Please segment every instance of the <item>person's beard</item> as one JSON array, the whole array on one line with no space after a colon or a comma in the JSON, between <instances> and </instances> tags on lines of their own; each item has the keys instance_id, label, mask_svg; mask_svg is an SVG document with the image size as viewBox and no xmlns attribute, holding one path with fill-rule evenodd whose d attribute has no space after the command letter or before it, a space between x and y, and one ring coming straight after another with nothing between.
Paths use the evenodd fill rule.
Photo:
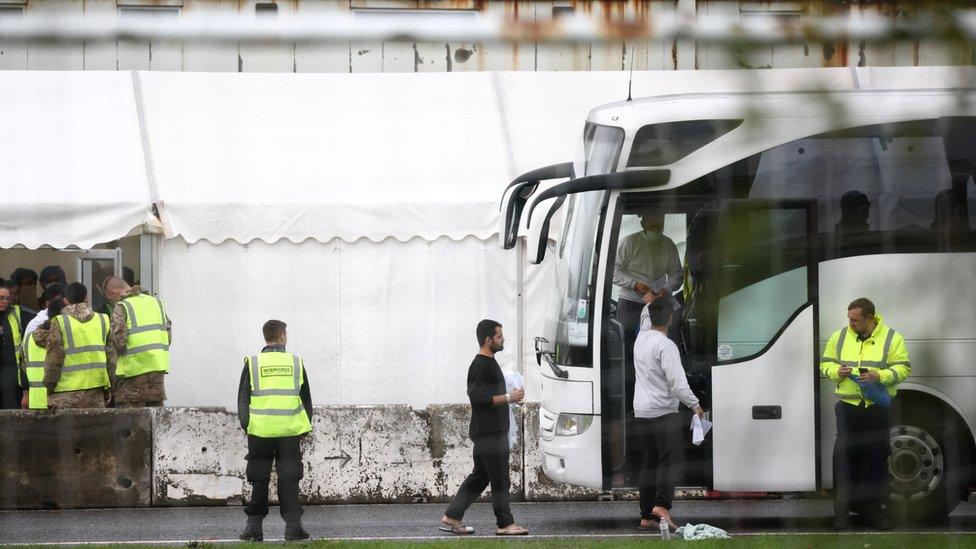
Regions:
<instances>
[{"instance_id":1,"label":"person's beard","mask_svg":"<svg viewBox=\"0 0 976 549\"><path fill-rule=\"evenodd\" d=\"M503 350L504 348L504 344L500 344L496 346L491 344L490 348L493 353L497 353Z\"/></svg>"}]
</instances>

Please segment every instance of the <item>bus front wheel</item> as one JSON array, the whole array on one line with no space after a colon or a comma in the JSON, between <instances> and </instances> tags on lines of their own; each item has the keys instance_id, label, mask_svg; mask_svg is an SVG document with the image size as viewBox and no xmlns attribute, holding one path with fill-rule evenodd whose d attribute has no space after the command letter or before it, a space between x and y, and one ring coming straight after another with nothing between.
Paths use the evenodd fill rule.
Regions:
<instances>
[{"instance_id":1,"label":"bus front wheel","mask_svg":"<svg viewBox=\"0 0 976 549\"><path fill-rule=\"evenodd\" d=\"M905 394L896 398L891 414L889 467L890 477L890 492L895 515L911 524L933 524L943 522L965 495L970 476L971 436L956 413L947 406L924 396Z\"/></svg>"}]
</instances>

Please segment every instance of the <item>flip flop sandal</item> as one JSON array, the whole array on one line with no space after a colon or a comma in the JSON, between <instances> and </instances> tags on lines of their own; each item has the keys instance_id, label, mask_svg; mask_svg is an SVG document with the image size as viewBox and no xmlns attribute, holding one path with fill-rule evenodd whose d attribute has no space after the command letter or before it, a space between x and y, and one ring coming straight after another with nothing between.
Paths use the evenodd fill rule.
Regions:
<instances>
[{"instance_id":1,"label":"flip flop sandal","mask_svg":"<svg viewBox=\"0 0 976 549\"><path fill-rule=\"evenodd\" d=\"M513 532L509 532L504 529L497 529L495 533L498 536L519 536L528 535L528 530L526 529L522 528Z\"/></svg>"},{"instance_id":2,"label":"flip flop sandal","mask_svg":"<svg viewBox=\"0 0 976 549\"><path fill-rule=\"evenodd\" d=\"M443 532L449 533L457 535L468 535L474 533L474 528L469 526L459 525L461 526L451 526L443 523L439 525L438 524L437 529Z\"/></svg>"},{"instance_id":3,"label":"flip flop sandal","mask_svg":"<svg viewBox=\"0 0 976 549\"><path fill-rule=\"evenodd\" d=\"M642 526L639 524L637 529L643 531L654 531L656 532L660 530L659 522L651 519L641 519L644 520L651 520L654 526Z\"/></svg>"}]
</instances>

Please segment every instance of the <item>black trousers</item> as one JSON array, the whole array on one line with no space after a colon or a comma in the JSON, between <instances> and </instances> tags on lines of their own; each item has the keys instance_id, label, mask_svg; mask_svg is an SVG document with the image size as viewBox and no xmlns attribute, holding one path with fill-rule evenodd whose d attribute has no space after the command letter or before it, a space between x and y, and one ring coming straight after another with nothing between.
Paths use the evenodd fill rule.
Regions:
<instances>
[{"instance_id":1,"label":"black trousers","mask_svg":"<svg viewBox=\"0 0 976 549\"><path fill-rule=\"evenodd\" d=\"M857 406L838 401L835 405L837 432L833 455L835 515L846 516L849 511L876 510L887 503L889 495L889 480L887 460L889 453L889 417L887 408L875 405L869 407Z\"/></svg>"},{"instance_id":2,"label":"black trousers","mask_svg":"<svg viewBox=\"0 0 976 549\"><path fill-rule=\"evenodd\" d=\"M468 508L490 484L492 504L498 528L504 528L515 523L510 509L509 498L510 481L509 460L509 448L507 434L503 433L496 436L475 439L473 453L474 469L462 483L457 494L448 507L444 515L459 522Z\"/></svg>"},{"instance_id":3,"label":"black trousers","mask_svg":"<svg viewBox=\"0 0 976 549\"><path fill-rule=\"evenodd\" d=\"M303 512L299 499L299 481L303 476L302 456L299 437L265 438L249 435L246 473L247 481L252 484L252 496L245 509L247 516L264 517L268 514L268 497L270 477L273 461L276 467L278 486L278 495L281 515L287 525L293 525L299 522Z\"/></svg>"},{"instance_id":4,"label":"black trousers","mask_svg":"<svg viewBox=\"0 0 976 549\"><path fill-rule=\"evenodd\" d=\"M673 413L655 418L635 418L640 437L642 464L639 480L639 506L641 519L653 519L652 508L656 506L671 509L675 485L683 474L684 456L684 443L681 420L679 413Z\"/></svg>"},{"instance_id":5,"label":"black trousers","mask_svg":"<svg viewBox=\"0 0 976 549\"><path fill-rule=\"evenodd\" d=\"M640 326L640 316L646 304L623 299L618 300L617 318L624 330L624 351L625 383L624 400L626 409L632 406L634 396L636 376L635 372L633 352L636 339Z\"/></svg>"}]
</instances>

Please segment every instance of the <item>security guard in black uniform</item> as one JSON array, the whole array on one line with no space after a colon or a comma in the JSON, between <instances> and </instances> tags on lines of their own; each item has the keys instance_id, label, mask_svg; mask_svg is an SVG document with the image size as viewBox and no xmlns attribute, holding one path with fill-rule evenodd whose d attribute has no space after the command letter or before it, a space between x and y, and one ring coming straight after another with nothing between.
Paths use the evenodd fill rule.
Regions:
<instances>
[{"instance_id":1,"label":"security guard in black uniform","mask_svg":"<svg viewBox=\"0 0 976 549\"><path fill-rule=\"evenodd\" d=\"M311 431L312 406L309 387L302 359L285 351L287 341L286 324L278 320L269 320L262 326L266 345L260 353L246 358L238 393L238 413L241 425L248 434L248 446L246 476L252 487L252 497L245 509L248 518L246 527L239 536L242 540L263 541L262 522L268 511L268 493L272 463L276 464L280 510L286 525L284 536L286 540L308 539L311 535L302 527L301 518L303 511L299 499L299 481L303 476L303 468L300 438Z\"/></svg>"}]
</instances>

